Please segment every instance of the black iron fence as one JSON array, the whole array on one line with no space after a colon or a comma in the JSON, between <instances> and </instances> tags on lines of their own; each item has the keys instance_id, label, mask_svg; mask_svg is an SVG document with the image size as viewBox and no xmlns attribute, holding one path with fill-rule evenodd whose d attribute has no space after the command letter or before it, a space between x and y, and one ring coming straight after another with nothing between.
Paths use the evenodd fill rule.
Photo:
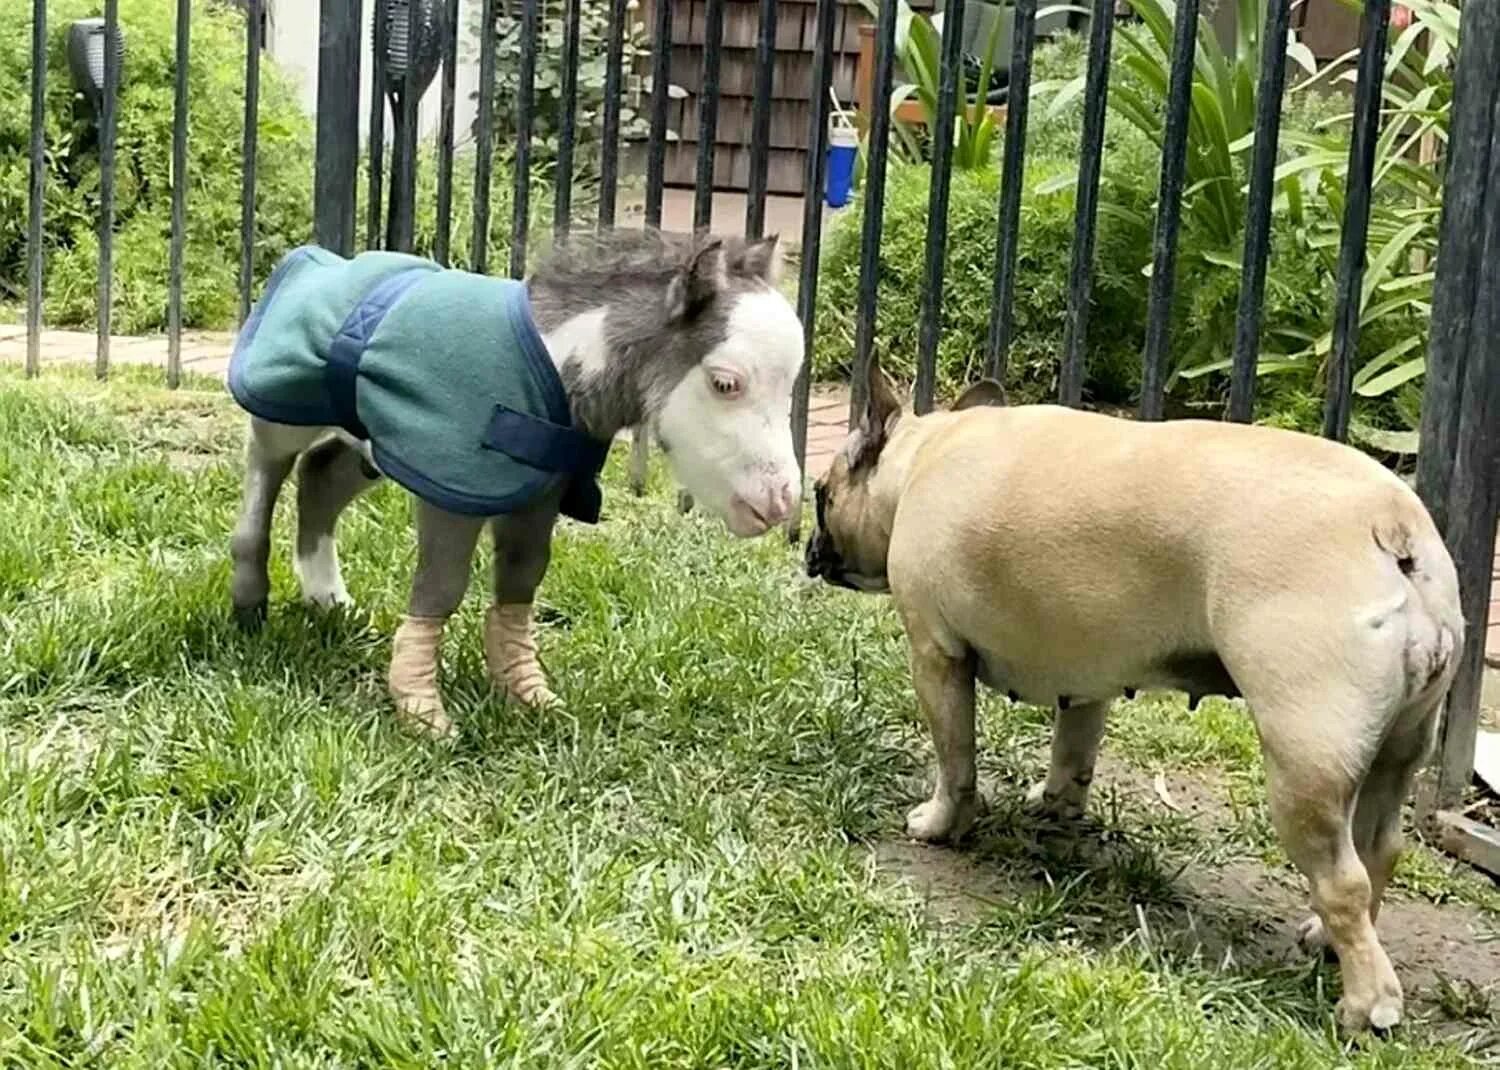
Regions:
<instances>
[{"instance_id":1,"label":"black iron fence","mask_svg":"<svg viewBox=\"0 0 1500 1070\"><path fill-rule=\"evenodd\" d=\"M1466 0L1462 15L1419 455L1418 489L1443 529L1460 571L1470 635L1443 729L1442 754L1429 812L1454 805L1471 776L1496 525L1500 405L1500 0ZM413 238L418 98L424 86L417 52L434 38L444 63L438 157L437 259L447 262L452 221L457 3L377 2L365 244L409 251ZM1326 436L1343 441L1348 431L1373 174L1390 0L1365 0L1323 425ZM1253 419L1285 65L1291 0L1270 0L1266 9L1241 266L1227 418ZM320 0L314 239L348 255L356 248L362 0ZM1162 419L1198 19L1198 0L1178 0L1164 120L1139 418ZM1060 402L1081 405L1114 19L1113 3L1099 2L1092 9L1065 338L1058 380ZM1010 344L1037 0L1016 0L987 372L1002 376ZM837 0L819 0L816 10L798 306L812 353L830 103ZM919 413L932 408L944 285L951 139L933 138L926 268L914 402ZM522 276L529 255L531 134L542 0L510 0L506 10L521 13L510 275ZM191 0L178 0L167 382L179 380ZM42 314L43 106L48 44L45 0L32 0L34 24L27 372L37 372ZM101 94L97 371L108 374L118 51L106 46ZM898 0L878 0L872 113L866 117L865 204L881 205L886 187ZM472 267L487 268L494 123L496 0L482 0ZM670 0L656 0L653 18L645 208L647 226L662 224L673 12ZM597 224L614 224L619 182L627 0L609 0L609 18ZM777 3L761 0L745 231L758 237L764 228ZM693 223L710 226L725 0L707 0ZM240 0L247 16L240 312L251 300L262 0ZM571 228L581 0L565 0L563 110L555 166L554 229ZM883 213L864 212L851 414L859 412L877 321ZM963 0L947 0L936 129L951 129L961 103ZM799 459L805 457L809 385L804 371L791 415ZM104 39L118 41L118 0L103 0ZM397 135L385 160L386 91L397 103ZM382 183L395 190L382 237ZM391 34L404 39L405 55L392 67Z\"/></svg>"}]
</instances>

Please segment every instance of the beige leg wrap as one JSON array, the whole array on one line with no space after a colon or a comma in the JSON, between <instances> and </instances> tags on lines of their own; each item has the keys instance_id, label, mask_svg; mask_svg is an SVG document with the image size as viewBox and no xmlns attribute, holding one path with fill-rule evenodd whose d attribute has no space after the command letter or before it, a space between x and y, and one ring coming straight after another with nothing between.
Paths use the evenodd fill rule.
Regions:
<instances>
[{"instance_id":1,"label":"beige leg wrap","mask_svg":"<svg viewBox=\"0 0 1500 1070\"><path fill-rule=\"evenodd\" d=\"M549 689L546 677L537 658L535 640L532 631L532 606L529 602L505 605L495 604L488 609L485 626L485 652L488 669L493 682L521 703L536 708L557 705L561 700Z\"/></svg>"},{"instance_id":2,"label":"beige leg wrap","mask_svg":"<svg viewBox=\"0 0 1500 1070\"><path fill-rule=\"evenodd\" d=\"M454 726L446 714L438 685L441 644L446 618L404 616L394 638L388 677L389 690L395 704L398 720L410 730L434 739L445 739L454 735Z\"/></svg>"}]
</instances>

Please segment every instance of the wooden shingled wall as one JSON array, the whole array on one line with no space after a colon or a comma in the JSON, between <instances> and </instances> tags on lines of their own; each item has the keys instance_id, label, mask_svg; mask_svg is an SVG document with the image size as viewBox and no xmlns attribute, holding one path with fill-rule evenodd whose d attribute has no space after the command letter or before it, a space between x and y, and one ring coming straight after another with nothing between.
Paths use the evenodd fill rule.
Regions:
<instances>
[{"instance_id":1,"label":"wooden shingled wall","mask_svg":"<svg viewBox=\"0 0 1500 1070\"><path fill-rule=\"evenodd\" d=\"M813 52L816 29L816 0L778 0L776 51L772 93L768 190L774 194L802 194L813 93ZM748 182L759 12L759 0L725 0L723 43L714 184L717 190L745 190ZM668 124L682 139L669 145L664 179L669 186L693 186L695 177L706 10L705 0L649 0L641 5L640 20L653 27L652 4L665 1L673 6L670 81L688 91L687 99L672 102ZM842 107L852 107L860 25L870 18L858 0L839 2L835 25L833 87ZM915 0L914 9L932 9L933 0Z\"/></svg>"}]
</instances>

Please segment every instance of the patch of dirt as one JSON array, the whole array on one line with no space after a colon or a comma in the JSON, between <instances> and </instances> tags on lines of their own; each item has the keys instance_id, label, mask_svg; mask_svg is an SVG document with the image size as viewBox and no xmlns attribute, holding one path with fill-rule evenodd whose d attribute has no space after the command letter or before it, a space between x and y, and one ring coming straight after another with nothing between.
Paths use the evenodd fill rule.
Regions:
<instances>
[{"instance_id":1,"label":"patch of dirt","mask_svg":"<svg viewBox=\"0 0 1500 1070\"><path fill-rule=\"evenodd\" d=\"M1297 874L1243 858L1217 862L1134 852L1117 832L1088 820L1073 827L1050 825L1010 812L984 818L961 850L934 847L905 840L884 840L872 847L876 867L906 883L924 899L933 918L943 924L964 924L995 917L995 911L1074 878L1091 890L1077 916L1057 919L1094 947L1111 947L1131 936L1229 968L1286 967L1308 960L1296 941L1296 926L1309 914L1305 884ZM1500 945L1493 920L1464 903L1437 904L1390 894L1385 899L1378 925L1381 939L1415 1003L1445 1006L1455 985L1500 996ZM1202 776L1173 771L1160 779L1122 762L1100 759L1092 810L1111 788L1165 819L1188 820L1196 837L1213 844L1236 827L1225 786ZM1012 786L986 793L1003 808L1020 792Z\"/></svg>"}]
</instances>

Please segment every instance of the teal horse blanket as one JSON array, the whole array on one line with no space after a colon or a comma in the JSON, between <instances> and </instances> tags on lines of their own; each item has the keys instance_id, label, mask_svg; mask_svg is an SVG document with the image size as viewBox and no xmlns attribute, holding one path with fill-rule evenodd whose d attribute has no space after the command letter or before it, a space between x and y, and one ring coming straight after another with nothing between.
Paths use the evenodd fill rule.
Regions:
<instances>
[{"instance_id":1,"label":"teal horse blanket","mask_svg":"<svg viewBox=\"0 0 1500 1070\"><path fill-rule=\"evenodd\" d=\"M368 444L378 469L423 499L450 512L490 516L516 512L562 486L562 512L589 524L598 520L601 495L596 478L610 446L574 427L562 383L533 322L525 284L449 269L422 258L374 251L348 259L310 245L290 252L276 268L235 343L228 386L239 405L254 415L280 424L339 427Z\"/></svg>"}]
</instances>

